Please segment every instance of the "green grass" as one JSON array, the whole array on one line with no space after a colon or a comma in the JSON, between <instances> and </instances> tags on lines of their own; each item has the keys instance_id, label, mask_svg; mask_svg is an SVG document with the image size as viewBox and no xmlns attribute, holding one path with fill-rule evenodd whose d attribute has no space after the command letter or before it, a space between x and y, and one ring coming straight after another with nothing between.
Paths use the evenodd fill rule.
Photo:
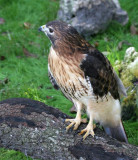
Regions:
<instances>
[{"instance_id":1,"label":"green grass","mask_svg":"<svg viewBox=\"0 0 138 160\"><path fill-rule=\"evenodd\" d=\"M136 122L128 121L126 121L122 124L124 124L125 130L130 144L138 145L138 123Z\"/></svg>"},{"instance_id":2,"label":"green grass","mask_svg":"<svg viewBox=\"0 0 138 160\"><path fill-rule=\"evenodd\" d=\"M138 36L131 36L129 31L130 25L131 24L128 24L124 27L119 24L116 22L112 22L112 23L108 28L103 34L101 34L94 36L92 40L91 39L91 43L98 42L99 44L98 49L101 51L107 51L111 53L108 56L108 58L112 64L113 65L116 60L122 60L124 57L125 52L128 47L133 46L138 50ZM122 45L122 49L118 51L117 46L118 48L118 44L122 41L127 41L127 42L132 45L129 46L125 44ZM108 39L108 41L107 42L103 39Z\"/></svg>"},{"instance_id":3,"label":"green grass","mask_svg":"<svg viewBox=\"0 0 138 160\"><path fill-rule=\"evenodd\" d=\"M122 8L128 12L129 20L128 24L124 26L122 26L116 22L112 22L111 24L103 34L101 34L97 35L92 38L91 43L98 42L99 44L98 49L101 51L108 51L112 53L109 56L108 54L108 58L114 66L115 59L116 60L122 60L124 57L125 52L128 47L129 47L128 45L124 44L122 47L122 49L118 51L117 47L119 43L120 42L125 40L126 41L131 44L130 46L134 46L138 52L138 36L136 35L134 36L130 34L130 27L133 23L134 24L138 26L138 1L136 0L130 0L132 1L126 0L119 0ZM109 40L107 42L104 40L105 38Z\"/></svg>"},{"instance_id":4,"label":"green grass","mask_svg":"<svg viewBox=\"0 0 138 160\"><path fill-rule=\"evenodd\" d=\"M24 155L24 154L18 151L10 150L5 150L4 148L0 148L0 160L31 160L33 159L29 157Z\"/></svg>"},{"instance_id":5,"label":"green grass","mask_svg":"<svg viewBox=\"0 0 138 160\"><path fill-rule=\"evenodd\" d=\"M5 0L0 0L0 17L5 18L5 23L0 26L0 56L5 56L6 60L0 61L0 100L16 97L23 97L41 101L51 106L58 108L64 112L71 115L68 111L73 104L65 98L60 91L53 89L51 84L48 78L47 63L50 43L47 37L43 34L37 31L40 26L52 20L56 19L57 12L59 7L59 2L54 0ZM131 43L138 51L138 36L132 36L130 33L130 28L131 24L137 24L138 22L138 2L137 0L120 0L121 5L123 9L127 10L128 14L130 18L129 23L123 27L115 22L112 23L104 33L91 37L93 38L89 42L93 43L97 41L99 43L98 48L101 51L108 51L111 53L107 56L113 65L114 65L115 60L122 60L124 56L125 50L130 46L124 45L123 46L122 50L117 51L117 46L119 42L125 40ZM129 136L129 142L133 144L138 144L136 141L137 134L136 133L136 122L125 122L125 128ZM16 158L16 151L2 150L1 148L0 153L0 160L2 156L3 160L7 160L9 155L13 153L14 157L10 159L24 159L19 157L18 153ZM23 50L24 46L30 53L34 53L38 58L29 57L31 58L25 57ZM29 29L26 29L24 26L25 21L31 25ZM5 84L4 81L7 77L8 83ZM105 42L104 38L110 39L109 41Z\"/></svg>"}]
</instances>

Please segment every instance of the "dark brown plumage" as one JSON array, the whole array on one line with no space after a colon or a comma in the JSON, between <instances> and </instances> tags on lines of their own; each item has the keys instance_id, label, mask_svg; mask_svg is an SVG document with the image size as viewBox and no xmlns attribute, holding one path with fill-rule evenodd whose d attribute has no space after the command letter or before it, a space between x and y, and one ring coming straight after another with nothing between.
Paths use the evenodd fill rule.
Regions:
<instances>
[{"instance_id":1,"label":"dark brown plumage","mask_svg":"<svg viewBox=\"0 0 138 160\"><path fill-rule=\"evenodd\" d=\"M121 81L116 74L107 58L79 35L77 31L73 27L69 25L64 22L58 21L53 21L44 25L40 28L49 38L52 44L52 45L48 59L48 67L50 78L54 86L59 87L67 98L73 102L77 109L77 114L75 119L67 120L65 121L69 121L72 123L67 127L67 131L73 124L75 129L77 129L81 122L85 122L87 121L81 118L81 112L82 108L85 108L87 112L90 119L88 126L83 130L82 130L81 134L85 132L84 139L90 134L94 137L93 127L93 120L94 120L109 128L118 128L121 124L121 109L119 101L119 86L124 94L125 93L125 89ZM127 141L124 130L120 126L122 135L122 141Z\"/></svg>"}]
</instances>

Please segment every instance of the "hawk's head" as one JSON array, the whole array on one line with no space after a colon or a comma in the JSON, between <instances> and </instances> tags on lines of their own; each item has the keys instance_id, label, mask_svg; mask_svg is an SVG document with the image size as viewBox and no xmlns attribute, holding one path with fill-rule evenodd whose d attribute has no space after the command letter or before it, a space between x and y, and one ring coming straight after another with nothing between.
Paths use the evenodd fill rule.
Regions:
<instances>
[{"instance_id":1,"label":"hawk's head","mask_svg":"<svg viewBox=\"0 0 138 160\"><path fill-rule=\"evenodd\" d=\"M47 24L40 27L39 30L40 31L42 31L47 35L51 42L53 47L59 52L57 53L66 54L72 55L72 54L77 52L80 52L81 51L86 53L91 45L81 37L75 28L68 24L64 22L55 20L57 21L52 21L47 23Z\"/></svg>"},{"instance_id":2,"label":"hawk's head","mask_svg":"<svg viewBox=\"0 0 138 160\"><path fill-rule=\"evenodd\" d=\"M40 27L39 30L39 31L43 31L48 37L50 40L53 46L54 45L55 45L57 41L72 42L72 40L75 41L77 40L77 37L80 38L80 36L76 30L75 28L68 24L64 22L60 21L55 20L57 21L52 21L48 23L47 24Z\"/></svg>"}]
</instances>

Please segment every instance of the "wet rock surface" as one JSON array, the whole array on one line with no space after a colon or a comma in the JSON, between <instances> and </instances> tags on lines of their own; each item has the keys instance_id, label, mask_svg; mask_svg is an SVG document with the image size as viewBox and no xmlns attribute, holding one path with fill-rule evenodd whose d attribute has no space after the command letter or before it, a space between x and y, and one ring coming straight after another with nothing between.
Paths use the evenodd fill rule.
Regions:
<instances>
[{"instance_id":1,"label":"wet rock surface","mask_svg":"<svg viewBox=\"0 0 138 160\"><path fill-rule=\"evenodd\" d=\"M117 160L121 159L126 160L136 160L138 152L138 147L132 145L119 142L106 135L101 129L97 128L95 131L95 136L93 139L90 135L85 141L82 141L82 136L78 135L78 134L82 128L86 127L86 124L81 125L77 131L72 131L71 129L68 133L64 130L67 124L63 123L65 118L70 118L69 116L54 108L46 105L40 102L28 99L20 98L14 98L0 102L0 147L4 147L9 149L13 149L22 151L26 155L30 156L35 159L37 158L45 160L77 160L75 159L86 160L109 160L107 159Z\"/></svg>"},{"instance_id":2,"label":"wet rock surface","mask_svg":"<svg viewBox=\"0 0 138 160\"><path fill-rule=\"evenodd\" d=\"M89 38L91 35L96 34L100 32L105 30L112 20L114 20L118 22L123 25L125 25L128 21L128 16L126 11L122 10L119 4L118 0L73 0L61 0L60 3L60 9L58 13L58 19L59 19L71 24L71 25L75 27L80 34L87 38Z\"/></svg>"}]
</instances>

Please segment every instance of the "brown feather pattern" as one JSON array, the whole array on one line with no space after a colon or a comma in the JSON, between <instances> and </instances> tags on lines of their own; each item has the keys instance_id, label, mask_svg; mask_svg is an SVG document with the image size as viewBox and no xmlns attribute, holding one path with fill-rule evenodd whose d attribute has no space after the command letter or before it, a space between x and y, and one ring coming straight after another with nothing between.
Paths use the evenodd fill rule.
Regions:
<instances>
[{"instance_id":1,"label":"brown feather pattern","mask_svg":"<svg viewBox=\"0 0 138 160\"><path fill-rule=\"evenodd\" d=\"M62 23L61 26L58 22L58 25L55 21L54 24L52 23L47 24L47 26L54 26L55 35L56 35L53 39L53 46L54 54L53 53L52 55L50 51L49 60L49 64L53 74L58 84L64 88L66 85L66 87L63 92L68 92L69 96L73 95L74 91L78 90L81 88L83 89L85 94L86 94L88 87L83 84L78 80L77 81L77 77L81 77L86 79L89 78L95 97L101 97L106 96L109 91L115 99L119 99L118 89L115 77L114 76L113 69L110 63L107 58L90 44L80 36L76 30L72 27L68 26L66 23ZM76 76L74 83L66 83L70 80L72 80L71 73L74 73L74 76ZM73 90L70 93L69 90ZM75 85L75 90L74 88Z\"/></svg>"}]
</instances>

